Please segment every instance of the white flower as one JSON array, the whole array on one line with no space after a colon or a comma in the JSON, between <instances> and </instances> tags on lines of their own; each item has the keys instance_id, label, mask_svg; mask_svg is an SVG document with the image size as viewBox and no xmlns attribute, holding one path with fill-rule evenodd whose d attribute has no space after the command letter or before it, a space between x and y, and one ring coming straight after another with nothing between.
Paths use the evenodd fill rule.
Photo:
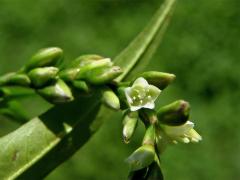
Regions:
<instances>
[{"instance_id":1,"label":"white flower","mask_svg":"<svg viewBox=\"0 0 240 180\"><path fill-rule=\"evenodd\" d=\"M167 136L172 139L174 143L177 143L177 141L185 143L194 142L198 142L203 139L202 138L193 128L194 127L194 123L190 122L192 121L188 121L184 124L179 126L175 126L161 125L162 128Z\"/></svg>"},{"instance_id":2,"label":"white flower","mask_svg":"<svg viewBox=\"0 0 240 180\"><path fill-rule=\"evenodd\" d=\"M149 85L147 81L143 78L141 77L137 79L136 79L132 86L133 87L128 87L124 89L125 95L127 99L127 101L131 111L136 111L142 108L154 109L155 105L154 102L160 94L161 90L156 87L152 85Z\"/></svg>"}]
</instances>

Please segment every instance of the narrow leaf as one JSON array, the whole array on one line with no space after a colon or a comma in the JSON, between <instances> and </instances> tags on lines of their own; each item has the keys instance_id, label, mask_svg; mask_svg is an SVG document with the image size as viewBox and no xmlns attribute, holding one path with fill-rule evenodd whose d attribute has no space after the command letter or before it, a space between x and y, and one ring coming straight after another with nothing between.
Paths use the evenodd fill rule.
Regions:
<instances>
[{"instance_id":1,"label":"narrow leaf","mask_svg":"<svg viewBox=\"0 0 240 180\"><path fill-rule=\"evenodd\" d=\"M151 58L157 47L159 43L162 38L163 33L166 27L167 23L169 19L169 16L173 9L175 2L175 0L166 0L164 3L156 13L150 22L140 34L130 43L128 47L119 54L115 59L115 63L123 69L123 71L122 75L117 78L117 81L121 81L122 79L126 78L128 74L140 60L142 62L149 61Z\"/></svg>"}]
</instances>

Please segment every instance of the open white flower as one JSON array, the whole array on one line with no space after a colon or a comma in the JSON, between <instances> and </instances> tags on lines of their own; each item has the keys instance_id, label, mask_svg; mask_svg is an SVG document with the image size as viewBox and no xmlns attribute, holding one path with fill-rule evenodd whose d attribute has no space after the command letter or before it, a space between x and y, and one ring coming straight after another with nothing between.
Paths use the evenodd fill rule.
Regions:
<instances>
[{"instance_id":1,"label":"open white flower","mask_svg":"<svg viewBox=\"0 0 240 180\"><path fill-rule=\"evenodd\" d=\"M154 109L155 105L154 102L160 94L161 90L156 87L152 85L149 85L147 81L143 78L141 77L137 79L136 79L132 86L133 87L128 87L124 89L125 95L127 99L127 101L131 111L136 111L142 108Z\"/></svg>"},{"instance_id":2,"label":"open white flower","mask_svg":"<svg viewBox=\"0 0 240 180\"><path fill-rule=\"evenodd\" d=\"M168 137L173 140L174 143L177 143L177 141L185 143L194 142L198 142L203 139L202 138L193 128L195 124L190 121L188 121L184 124L179 126L177 126L161 125L162 128Z\"/></svg>"}]
</instances>

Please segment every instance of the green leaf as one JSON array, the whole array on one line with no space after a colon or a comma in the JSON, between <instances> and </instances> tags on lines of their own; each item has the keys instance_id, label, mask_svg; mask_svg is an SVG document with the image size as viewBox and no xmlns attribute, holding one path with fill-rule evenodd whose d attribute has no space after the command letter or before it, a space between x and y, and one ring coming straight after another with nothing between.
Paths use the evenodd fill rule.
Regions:
<instances>
[{"instance_id":1,"label":"green leaf","mask_svg":"<svg viewBox=\"0 0 240 180\"><path fill-rule=\"evenodd\" d=\"M0 179L36 179L42 179L55 168L63 162L65 161L87 142L92 135L99 127L103 121L111 117L112 112L102 106L100 108L100 93L96 92L93 96L77 98L72 102L61 105L56 105L38 118L35 118L23 125L18 129L0 139ZM146 29L115 59L115 63L123 68L125 73L116 80L120 81L125 78L134 67L138 61L148 61L159 40L159 36L161 37L162 28L164 28L169 12L171 12L175 0L167 0L162 6Z\"/></svg>"},{"instance_id":2,"label":"green leaf","mask_svg":"<svg viewBox=\"0 0 240 180\"><path fill-rule=\"evenodd\" d=\"M121 67L123 71L122 75L120 75L117 79L117 81L120 81L129 77L129 73L131 72L131 74L135 73L137 71L131 71L137 67L138 72L140 70L147 65L157 48L161 40L165 30L169 21L169 18L174 6L175 2L175 0L166 0L153 17L151 21L150 22L140 34L131 42L127 48L122 51L115 59L115 64Z\"/></svg>"},{"instance_id":3,"label":"green leaf","mask_svg":"<svg viewBox=\"0 0 240 180\"><path fill-rule=\"evenodd\" d=\"M42 178L46 175L53 169L68 158L87 141L94 131L91 127L91 124L96 117L97 113L92 113L98 111L100 104L95 100L99 98L99 92L92 97L81 98L68 104L58 105L53 108L38 118L35 118L24 125L15 131L0 139L0 179L13 179L17 177L21 179L32 179L32 177Z\"/></svg>"}]
</instances>

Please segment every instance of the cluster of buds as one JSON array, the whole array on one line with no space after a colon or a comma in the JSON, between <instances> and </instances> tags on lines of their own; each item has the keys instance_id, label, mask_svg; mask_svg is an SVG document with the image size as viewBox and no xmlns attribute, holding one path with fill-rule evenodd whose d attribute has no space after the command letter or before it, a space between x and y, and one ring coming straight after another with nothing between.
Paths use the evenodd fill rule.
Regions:
<instances>
[{"instance_id":1,"label":"cluster of buds","mask_svg":"<svg viewBox=\"0 0 240 180\"><path fill-rule=\"evenodd\" d=\"M75 100L71 89L75 88L83 93L88 93L97 86L104 86L112 81L123 72L121 70L119 66L113 66L113 64L109 58L105 58L98 55L83 55L72 61L72 63L68 65L63 68L59 68L62 63L63 57L63 51L59 48L53 47L49 48L43 49L37 52L24 67L17 72L7 74L0 77L0 89L4 86L21 86L28 87L33 89L44 98L50 102L55 104L60 103L64 103L69 102ZM7 93L2 90L0 90L2 98L10 95Z\"/></svg>"},{"instance_id":2,"label":"cluster of buds","mask_svg":"<svg viewBox=\"0 0 240 180\"><path fill-rule=\"evenodd\" d=\"M142 73L131 81L127 82L119 82L114 80L122 73L121 68L114 65L110 59L97 55L84 55L77 58L63 68L59 68L63 58L63 51L59 48L49 48L38 51L25 66L19 71L15 73L10 73L0 77L0 101L6 96L12 95L8 91L4 91L2 87L7 86L17 87L22 86L32 88L45 99L52 103L66 103L74 100L73 89L76 89L79 94L86 94L91 95L96 90L102 90L102 103L113 110L123 110L123 139L125 143L129 143L134 134L138 121L142 121L146 128L145 134L141 146L128 157L127 161L131 169L130 179L135 179L140 176L145 178L150 177L157 179L161 179L160 162L159 156L168 144L173 144L179 142L187 143L192 142L197 142L201 140L201 136L193 129L194 124L189 119L190 106L186 101L180 100L176 101L155 111L155 101L163 90L175 79L175 75L167 73L152 71Z\"/></svg>"}]
</instances>

